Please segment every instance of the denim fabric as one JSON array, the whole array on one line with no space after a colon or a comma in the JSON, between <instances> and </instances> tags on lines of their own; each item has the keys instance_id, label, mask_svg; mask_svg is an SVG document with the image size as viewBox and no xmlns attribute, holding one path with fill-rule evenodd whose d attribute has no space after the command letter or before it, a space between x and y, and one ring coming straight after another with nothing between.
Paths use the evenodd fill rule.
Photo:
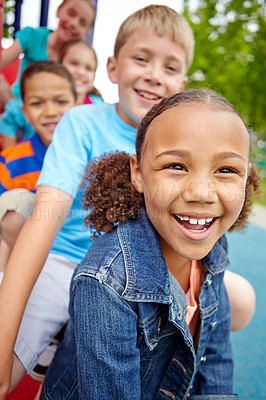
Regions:
<instances>
[{"instance_id":1,"label":"denim fabric","mask_svg":"<svg viewBox=\"0 0 266 400\"><path fill-rule=\"evenodd\" d=\"M236 395L194 395L196 396L191 396L187 399L190 400L237 400L238 398L238 396Z\"/></svg>"},{"instance_id":2,"label":"denim fabric","mask_svg":"<svg viewBox=\"0 0 266 400\"><path fill-rule=\"evenodd\" d=\"M186 308L185 294L176 280L175 289L171 294L169 273L156 234L143 208L137 220L129 220L124 224L119 224L115 231L96 240L73 275L70 292L70 320L64 340L57 352L44 381L41 399L88 399L141 400L186 399L188 395L204 395L197 398L232 399L233 376L233 365L231 347L229 338L231 322L229 303L223 283L223 273L229 263L226 252L226 239L222 237L207 257L201 261L205 279L200 292L200 316L201 323L197 340L197 352L195 352L193 341L185 320Z\"/></svg>"}]
</instances>

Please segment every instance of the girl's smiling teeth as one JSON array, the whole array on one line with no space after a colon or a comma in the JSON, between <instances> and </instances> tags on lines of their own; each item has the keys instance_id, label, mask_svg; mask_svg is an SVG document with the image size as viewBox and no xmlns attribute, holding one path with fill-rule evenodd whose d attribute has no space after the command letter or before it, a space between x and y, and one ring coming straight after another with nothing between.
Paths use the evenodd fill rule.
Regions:
<instances>
[{"instance_id":1,"label":"girl's smiling teeth","mask_svg":"<svg viewBox=\"0 0 266 400\"><path fill-rule=\"evenodd\" d=\"M194 231L199 231L206 230L212 223L214 219L214 217L200 218L191 217L187 216L183 216L176 214L172 215L174 216L178 223L179 223L184 227L187 229Z\"/></svg>"},{"instance_id":2,"label":"girl's smiling teeth","mask_svg":"<svg viewBox=\"0 0 266 400\"><path fill-rule=\"evenodd\" d=\"M66 27L64 27L64 32L65 30L66 34L73 38L75 37L75 32L70 29Z\"/></svg>"}]
</instances>

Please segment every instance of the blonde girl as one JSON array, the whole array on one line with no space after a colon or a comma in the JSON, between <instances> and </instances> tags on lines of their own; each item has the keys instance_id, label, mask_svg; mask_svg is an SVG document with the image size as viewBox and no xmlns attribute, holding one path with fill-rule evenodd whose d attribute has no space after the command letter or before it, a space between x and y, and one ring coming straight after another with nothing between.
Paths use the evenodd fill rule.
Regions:
<instances>
[{"instance_id":1,"label":"blonde girl","mask_svg":"<svg viewBox=\"0 0 266 400\"><path fill-rule=\"evenodd\" d=\"M77 104L91 104L101 102L102 98L100 93L94 86L94 82L97 65L97 57L95 51L89 43L81 39L77 39L66 43L61 52L60 61L72 75L74 79L78 98Z\"/></svg>"},{"instance_id":2,"label":"blonde girl","mask_svg":"<svg viewBox=\"0 0 266 400\"><path fill-rule=\"evenodd\" d=\"M9 48L2 51L1 56L1 68L3 68L16 59L19 55L23 53L23 57L18 78L12 89L15 97L20 97L20 78L23 71L31 62L36 61L49 59L55 61L59 61L61 50L65 43L71 40L84 38L92 24L95 16L95 11L91 0L64 0L57 10L57 16L59 21L57 30L53 31L44 27L38 28L27 27L17 32L15 41Z\"/></svg>"}]
</instances>

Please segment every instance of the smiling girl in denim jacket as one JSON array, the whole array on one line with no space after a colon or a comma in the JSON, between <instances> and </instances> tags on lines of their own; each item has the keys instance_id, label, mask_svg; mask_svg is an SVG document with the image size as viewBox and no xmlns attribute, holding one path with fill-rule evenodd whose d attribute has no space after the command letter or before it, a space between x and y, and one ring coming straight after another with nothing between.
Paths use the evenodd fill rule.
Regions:
<instances>
[{"instance_id":1,"label":"smiling girl in denim jacket","mask_svg":"<svg viewBox=\"0 0 266 400\"><path fill-rule=\"evenodd\" d=\"M249 161L249 134L242 119L233 106L218 94L208 90L189 90L164 100L148 113L139 127L136 142L136 155L129 157L125 152L108 154L90 164L84 182L88 185L84 199L84 208L92 210L86 219L87 225L95 230L95 235L108 232L96 240L73 276L70 295L70 320L65 337L46 376L41 398L46 399L138 399L186 399L189 394L189 399L236 399L238 395L233 395L233 362L230 341L230 306L223 281L224 271L229 265L225 235L226 230L241 229L245 226L251 206L251 192L259 189L258 176Z\"/></svg>"}]
</instances>

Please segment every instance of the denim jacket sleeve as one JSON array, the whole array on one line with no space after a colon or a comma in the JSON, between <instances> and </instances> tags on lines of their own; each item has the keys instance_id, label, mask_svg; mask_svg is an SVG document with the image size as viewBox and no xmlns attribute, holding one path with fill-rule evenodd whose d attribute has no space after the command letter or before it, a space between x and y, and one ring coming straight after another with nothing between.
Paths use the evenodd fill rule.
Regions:
<instances>
[{"instance_id":1,"label":"denim jacket sleeve","mask_svg":"<svg viewBox=\"0 0 266 400\"><path fill-rule=\"evenodd\" d=\"M72 300L75 337L78 357L77 364L79 387L79 396L83 399L118 399L122 400L135 399L141 399L140 368L140 358L139 351L136 345L137 341L137 316L127 303L116 293L105 284L90 276L85 274L77 276Z\"/></svg>"}]
</instances>

